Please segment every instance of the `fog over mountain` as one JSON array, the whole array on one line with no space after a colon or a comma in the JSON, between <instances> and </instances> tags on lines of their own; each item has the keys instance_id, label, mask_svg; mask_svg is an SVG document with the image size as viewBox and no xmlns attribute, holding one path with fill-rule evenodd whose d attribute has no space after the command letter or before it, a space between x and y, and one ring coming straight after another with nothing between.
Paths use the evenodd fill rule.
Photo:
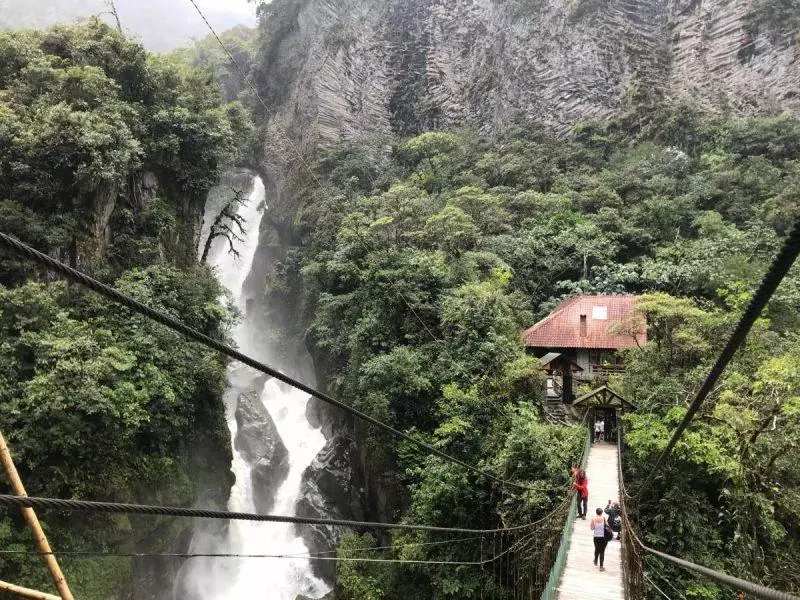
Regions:
<instances>
[{"instance_id":1,"label":"fog over mountain","mask_svg":"<svg viewBox=\"0 0 800 600\"><path fill-rule=\"evenodd\" d=\"M204 36L209 32L189 0L116 0L116 7L124 30L151 50L166 51L185 44L193 38ZM105 0L0 0L0 29L45 27L57 23L69 23L83 20L90 16L100 14L106 20L113 23L113 18L109 11L109 3ZM256 3L249 0L195 0L216 30L221 31L237 25L255 26Z\"/></svg>"}]
</instances>

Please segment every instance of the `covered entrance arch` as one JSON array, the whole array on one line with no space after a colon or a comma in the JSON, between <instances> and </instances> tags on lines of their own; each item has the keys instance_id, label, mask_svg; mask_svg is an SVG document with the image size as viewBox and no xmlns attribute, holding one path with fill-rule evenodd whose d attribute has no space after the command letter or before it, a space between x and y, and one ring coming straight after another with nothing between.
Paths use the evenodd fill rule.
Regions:
<instances>
[{"instance_id":1,"label":"covered entrance arch","mask_svg":"<svg viewBox=\"0 0 800 600\"><path fill-rule=\"evenodd\" d=\"M575 399L572 405L577 412L584 414L588 413L586 421L591 433L592 439L594 439L594 424L599 420L604 423L605 441L616 442L618 427L618 417L628 412L636 410L636 405L628 401L607 386L604 385Z\"/></svg>"}]
</instances>

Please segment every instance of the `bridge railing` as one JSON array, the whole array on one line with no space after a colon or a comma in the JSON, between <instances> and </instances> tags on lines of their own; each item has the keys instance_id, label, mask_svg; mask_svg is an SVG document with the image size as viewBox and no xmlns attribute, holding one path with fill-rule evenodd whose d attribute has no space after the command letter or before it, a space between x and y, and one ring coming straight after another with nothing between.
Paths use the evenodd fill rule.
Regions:
<instances>
[{"instance_id":1,"label":"bridge railing","mask_svg":"<svg viewBox=\"0 0 800 600\"><path fill-rule=\"evenodd\" d=\"M647 589L644 577L644 551L637 541L639 538L628 512L628 500L633 500L627 491L624 480L623 467L624 437L624 429L620 423L617 436L618 454L619 499L621 511L621 531L622 573L626 600L645 600L647 596Z\"/></svg>"},{"instance_id":2,"label":"bridge railing","mask_svg":"<svg viewBox=\"0 0 800 600\"><path fill-rule=\"evenodd\" d=\"M557 589L565 568L567 555L569 550L571 536L573 531L577 512L577 506L574 500L575 492L571 490L565 505L565 511L566 519L562 528L556 531L550 545L537 557L538 561L536 572L541 581L540 595L532 598L539 597L543 600L555 600L557 596ZM587 463L591 440L590 435L587 433L580 463L580 468L585 470Z\"/></svg>"},{"instance_id":3,"label":"bridge railing","mask_svg":"<svg viewBox=\"0 0 800 600\"><path fill-rule=\"evenodd\" d=\"M626 600L646 600L648 596L648 580L653 587L654 583L647 578L644 558L647 554L691 572L696 573L730 588L735 592L745 592L747 599L751 597L766 600L800 600L800 597L726 574L673 556L645 545L629 514L628 509L635 499L625 488L623 469L624 431L621 426L618 440L618 466L620 490L620 500L622 523L622 543L623 577Z\"/></svg>"}]
</instances>

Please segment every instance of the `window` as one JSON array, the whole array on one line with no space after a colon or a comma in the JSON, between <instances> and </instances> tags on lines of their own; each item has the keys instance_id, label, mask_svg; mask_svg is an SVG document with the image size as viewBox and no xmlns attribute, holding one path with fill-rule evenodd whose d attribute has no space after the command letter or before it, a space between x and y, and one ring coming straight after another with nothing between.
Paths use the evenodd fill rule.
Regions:
<instances>
[{"instance_id":1,"label":"window","mask_svg":"<svg viewBox=\"0 0 800 600\"><path fill-rule=\"evenodd\" d=\"M608 311L606 306L596 306L592 308L592 316L593 320L608 320Z\"/></svg>"}]
</instances>

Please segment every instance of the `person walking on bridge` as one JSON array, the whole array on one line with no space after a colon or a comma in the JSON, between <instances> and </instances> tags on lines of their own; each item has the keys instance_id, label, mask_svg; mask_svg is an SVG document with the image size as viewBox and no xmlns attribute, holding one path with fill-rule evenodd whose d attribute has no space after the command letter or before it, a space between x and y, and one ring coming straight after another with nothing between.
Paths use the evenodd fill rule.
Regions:
<instances>
[{"instance_id":1,"label":"person walking on bridge","mask_svg":"<svg viewBox=\"0 0 800 600\"><path fill-rule=\"evenodd\" d=\"M584 471L574 467L571 469L575 479L573 485L573 489L576 490L576 497L578 513L578 517L586 520L588 499L588 477Z\"/></svg>"},{"instance_id":2,"label":"person walking on bridge","mask_svg":"<svg viewBox=\"0 0 800 600\"><path fill-rule=\"evenodd\" d=\"M594 565L597 566L599 561L599 571L605 571L604 564L604 554L608 541L606 535L606 528L607 524L602 508L596 508L596 515L590 521L590 529L593 533L594 549Z\"/></svg>"}]
</instances>

